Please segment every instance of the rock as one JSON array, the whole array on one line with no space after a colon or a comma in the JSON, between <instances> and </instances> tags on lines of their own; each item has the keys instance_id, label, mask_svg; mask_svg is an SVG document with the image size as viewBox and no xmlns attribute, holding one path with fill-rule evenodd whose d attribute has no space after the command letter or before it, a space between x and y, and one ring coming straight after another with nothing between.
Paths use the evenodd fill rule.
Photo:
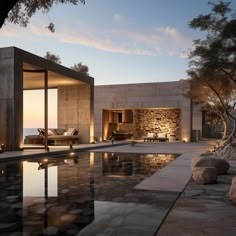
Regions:
<instances>
[{"instance_id":1,"label":"rock","mask_svg":"<svg viewBox=\"0 0 236 236\"><path fill-rule=\"evenodd\" d=\"M194 181L198 183L199 184L211 184L216 183L217 177L217 172L215 167L195 167L192 172Z\"/></svg>"},{"instance_id":2,"label":"rock","mask_svg":"<svg viewBox=\"0 0 236 236\"><path fill-rule=\"evenodd\" d=\"M216 169L217 175L219 175L226 174L229 168L230 168L230 164L224 159L215 157L205 156L207 157L194 157L192 160L192 169L196 167L215 167Z\"/></svg>"},{"instance_id":3,"label":"rock","mask_svg":"<svg viewBox=\"0 0 236 236\"><path fill-rule=\"evenodd\" d=\"M235 176L232 180L232 183L230 187L229 193L229 197L231 201L235 204L236 204L236 178Z\"/></svg>"},{"instance_id":4,"label":"rock","mask_svg":"<svg viewBox=\"0 0 236 236\"><path fill-rule=\"evenodd\" d=\"M214 152L205 152L207 153L202 153L201 156L214 156L215 155Z\"/></svg>"},{"instance_id":5,"label":"rock","mask_svg":"<svg viewBox=\"0 0 236 236\"><path fill-rule=\"evenodd\" d=\"M193 170L195 167L197 162L203 158L202 156L196 156L192 158L191 163L191 169Z\"/></svg>"}]
</instances>

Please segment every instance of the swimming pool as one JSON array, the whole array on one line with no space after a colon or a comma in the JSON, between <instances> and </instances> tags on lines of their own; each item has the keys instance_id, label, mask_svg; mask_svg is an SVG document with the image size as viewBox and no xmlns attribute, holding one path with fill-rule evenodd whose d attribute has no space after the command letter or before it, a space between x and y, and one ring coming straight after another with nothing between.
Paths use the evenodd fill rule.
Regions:
<instances>
[{"instance_id":1,"label":"swimming pool","mask_svg":"<svg viewBox=\"0 0 236 236\"><path fill-rule=\"evenodd\" d=\"M22 231L26 235L96 235L96 234L119 235L118 232L128 232L138 228L140 221L144 226L137 231L142 233L142 230L153 232L157 229L153 220L162 210L164 214L170 203L168 199L172 201L176 196L170 194L139 190L132 188L145 178L151 175L175 159L179 155L169 154L136 154L114 153L101 153L85 152L83 153L72 153L63 156L26 159L25 160L0 162L0 229L1 235L21 235ZM150 217L149 221L144 224L144 220Z\"/></svg>"}]
</instances>

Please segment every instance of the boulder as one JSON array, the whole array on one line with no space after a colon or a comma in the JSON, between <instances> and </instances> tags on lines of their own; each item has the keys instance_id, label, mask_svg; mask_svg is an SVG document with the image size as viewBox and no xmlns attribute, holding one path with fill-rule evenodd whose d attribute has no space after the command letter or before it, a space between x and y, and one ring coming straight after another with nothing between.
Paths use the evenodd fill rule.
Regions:
<instances>
[{"instance_id":1,"label":"boulder","mask_svg":"<svg viewBox=\"0 0 236 236\"><path fill-rule=\"evenodd\" d=\"M192 174L193 174L192 176L195 182L197 182L199 184L212 184L216 183L217 177L217 172L215 167L195 167L193 170Z\"/></svg>"},{"instance_id":2,"label":"boulder","mask_svg":"<svg viewBox=\"0 0 236 236\"><path fill-rule=\"evenodd\" d=\"M230 164L225 160L220 158L208 156L204 157L194 157L192 160L192 169L194 169L196 167L215 167L217 175L219 175L226 174L229 168L230 168Z\"/></svg>"},{"instance_id":3,"label":"boulder","mask_svg":"<svg viewBox=\"0 0 236 236\"><path fill-rule=\"evenodd\" d=\"M213 152L205 152L207 153L202 153L201 156L215 156L215 153Z\"/></svg>"},{"instance_id":4,"label":"boulder","mask_svg":"<svg viewBox=\"0 0 236 236\"><path fill-rule=\"evenodd\" d=\"M203 158L202 156L196 156L192 158L191 163L191 169L193 170L195 167L197 162Z\"/></svg>"},{"instance_id":5,"label":"boulder","mask_svg":"<svg viewBox=\"0 0 236 236\"><path fill-rule=\"evenodd\" d=\"M235 176L232 180L232 183L230 187L229 193L229 197L231 201L235 204L236 204L236 178Z\"/></svg>"}]
</instances>

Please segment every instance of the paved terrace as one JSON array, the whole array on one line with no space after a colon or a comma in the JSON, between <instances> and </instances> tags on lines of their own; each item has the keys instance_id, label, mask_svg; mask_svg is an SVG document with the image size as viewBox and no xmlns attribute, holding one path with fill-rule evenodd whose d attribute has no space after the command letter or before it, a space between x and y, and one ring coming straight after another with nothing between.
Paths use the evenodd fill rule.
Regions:
<instances>
[{"instance_id":1,"label":"paved terrace","mask_svg":"<svg viewBox=\"0 0 236 236\"><path fill-rule=\"evenodd\" d=\"M215 143L214 141L209 142L185 143L159 143L155 144L149 143L139 143L133 147L129 145L98 150L100 151L146 153L182 153L182 155L165 167L150 177L145 179L134 188L138 190L145 190L151 194L158 191L160 205L157 213L152 212L152 210L140 213L138 204L136 212L132 212L133 222L129 221L129 227L124 228L121 234L113 234L116 235L137 235L173 236L201 236L205 235L210 236L236 236L236 216L235 214L236 206L231 203L228 198L228 193L231 183L232 178L236 175L236 162L230 162L231 167L227 175L218 176L218 183L210 185L197 185L191 178L191 158L196 155L212 150ZM154 221L156 225L156 231L152 233ZM165 203L161 202L165 199ZM168 209L164 208L168 205Z\"/></svg>"},{"instance_id":2,"label":"paved terrace","mask_svg":"<svg viewBox=\"0 0 236 236\"><path fill-rule=\"evenodd\" d=\"M159 204L153 208L151 204L121 203L110 202L110 205L104 204L100 201L97 205L98 213L89 230L84 229L77 235L109 235L136 236L155 235L159 236L172 235L191 235L196 236L201 235L214 236L221 235L232 236L236 235L236 222L235 207L228 199L228 192L231 182L232 177L236 175L236 163L232 161L228 175L219 176L217 184L209 185L197 185L191 179L191 172L190 163L193 156L212 150L215 142L208 142L207 141L194 143L138 143L133 146L120 142L111 145L111 143L103 143L87 145L80 145L74 148L79 151L88 150L103 152L149 153L176 153L183 154L170 164L158 172L136 185L134 189L142 191L143 196L152 195L158 200ZM0 154L0 160L11 157L30 156L40 156L45 155L45 150L26 150L19 152L7 152ZM49 154L63 153L68 151L68 147L57 148L51 146ZM120 216L125 210L128 214L125 220L121 220ZM111 209L109 214L110 220L104 217L104 213Z\"/></svg>"}]
</instances>

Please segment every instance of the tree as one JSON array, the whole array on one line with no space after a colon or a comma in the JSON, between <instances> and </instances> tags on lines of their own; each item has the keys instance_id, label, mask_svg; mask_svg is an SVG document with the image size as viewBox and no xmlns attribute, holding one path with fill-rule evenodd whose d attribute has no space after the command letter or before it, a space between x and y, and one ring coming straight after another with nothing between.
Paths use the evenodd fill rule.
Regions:
<instances>
[{"instance_id":1,"label":"tree","mask_svg":"<svg viewBox=\"0 0 236 236\"><path fill-rule=\"evenodd\" d=\"M236 90L232 81L227 78L224 74L215 74L211 72L202 71L195 72L197 71L189 71L190 78L189 79L191 90L191 95L193 102L202 103L203 109L209 113L217 115L221 120L224 127L224 131L222 139L226 139L228 133L230 133L229 138L236 133L236 117L234 113L234 109L236 105L236 100L235 102L236 94ZM232 131L228 130L228 124L229 120L233 120L235 127Z\"/></svg>"},{"instance_id":2,"label":"tree","mask_svg":"<svg viewBox=\"0 0 236 236\"><path fill-rule=\"evenodd\" d=\"M203 39L198 39L194 41L194 48L190 55L190 66L194 69L199 69L204 68L221 73L223 73L236 84L236 16L235 12L229 7L231 2L220 1L218 4L213 3L209 3L212 7L212 13L205 15L200 15L192 20L189 24L191 28L206 32L206 37Z\"/></svg>"},{"instance_id":3,"label":"tree","mask_svg":"<svg viewBox=\"0 0 236 236\"><path fill-rule=\"evenodd\" d=\"M89 69L87 65L83 65L81 61L80 63L74 64L75 65L70 68L72 69L86 75L89 75L88 70L89 72Z\"/></svg>"},{"instance_id":4,"label":"tree","mask_svg":"<svg viewBox=\"0 0 236 236\"><path fill-rule=\"evenodd\" d=\"M213 94L217 97L219 104L227 116L227 118L234 121L235 127L229 138L229 141L236 133L236 117L233 112L235 105L235 97L229 96L225 97L226 93L221 94L224 89L228 90L228 94L233 95L236 88L236 17L235 12L230 7L231 2L220 1L217 3L210 2L212 12L206 15L200 15L192 20L189 25L194 29L198 29L206 33L205 37L202 39L198 39L194 41L194 46L189 58L190 59L189 66L190 68L188 72L191 79L199 78L198 82L200 81L205 83L205 86L211 91L207 94ZM217 89L221 87L222 91ZM230 83L230 87L226 85ZM220 84L220 87L216 87ZM216 79L217 83L215 84Z\"/></svg>"},{"instance_id":5,"label":"tree","mask_svg":"<svg viewBox=\"0 0 236 236\"><path fill-rule=\"evenodd\" d=\"M3 1L4 0L0 1L0 27L1 29L5 21L8 21L15 24L19 24L21 26L25 27L29 24L29 20L37 11L41 11L45 14L49 14L48 13L53 6L53 4L72 4L77 5L80 3L85 4L85 0L39 0L35 1L25 0L9 0ZM47 28L52 32L56 31L55 30L53 22L50 22Z\"/></svg>"},{"instance_id":6,"label":"tree","mask_svg":"<svg viewBox=\"0 0 236 236\"><path fill-rule=\"evenodd\" d=\"M49 60L58 64L61 64L61 61L60 57L47 51L46 56L44 58Z\"/></svg>"}]
</instances>

